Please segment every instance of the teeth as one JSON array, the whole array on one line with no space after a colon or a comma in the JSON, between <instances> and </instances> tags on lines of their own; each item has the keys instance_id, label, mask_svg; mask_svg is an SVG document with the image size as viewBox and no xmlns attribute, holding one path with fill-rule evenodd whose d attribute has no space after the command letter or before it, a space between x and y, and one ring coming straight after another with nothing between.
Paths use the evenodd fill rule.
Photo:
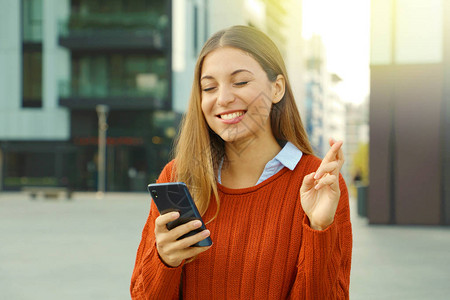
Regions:
<instances>
[{"instance_id":1,"label":"teeth","mask_svg":"<svg viewBox=\"0 0 450 300\"><path fill-rule=\"evenodd\" d=\"M226 120L230 120L238 117L243 115L245 113L242 111L238 112L236 112L228 114L224 114L220 115L221 118Z\"/></svg>"}]
</instances>

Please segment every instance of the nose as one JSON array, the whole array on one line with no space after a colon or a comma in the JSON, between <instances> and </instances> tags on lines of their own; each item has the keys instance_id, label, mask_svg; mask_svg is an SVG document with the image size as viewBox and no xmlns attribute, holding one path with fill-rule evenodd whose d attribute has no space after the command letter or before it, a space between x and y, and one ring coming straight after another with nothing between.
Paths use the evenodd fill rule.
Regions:
<instances>
[{"instance_id":1,"label":"nose","mask_svg":"<svg viewBox=\"0 0 450 300\"><path fill-rule=\"evenodd\" d=\"M219 90L217 101L217 105L225 107L229 104L233 102L234 102L235 98L234 94L232 93L231 88L225 87L221 87Z\"/></svg>"}]
</instances>

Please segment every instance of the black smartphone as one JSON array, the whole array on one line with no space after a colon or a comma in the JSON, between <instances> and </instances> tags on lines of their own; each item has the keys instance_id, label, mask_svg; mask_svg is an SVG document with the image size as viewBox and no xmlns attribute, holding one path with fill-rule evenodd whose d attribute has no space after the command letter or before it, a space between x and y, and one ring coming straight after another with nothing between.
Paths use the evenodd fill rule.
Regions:
<instances>
[{"instance_id":1,"label":"black smartphone","mask_svg":"<svg viewBox=\"0 0 450 300\"><path fill-rule=\"evenodd\" d=\"M157 183L148 185L148 190L161 215L169 212L176 211L180 213L180 217L177 219L168 223L167 227L169 230L193 220L199 220L202 222L202 226L180 237L180 239L196 234L206 229L205 225L185 183L181 182L173 182L169 183ZM210 237L208 237L203 240L191 246L203 247L212 245L212 241Z\"/></svg>"}]
</instances>

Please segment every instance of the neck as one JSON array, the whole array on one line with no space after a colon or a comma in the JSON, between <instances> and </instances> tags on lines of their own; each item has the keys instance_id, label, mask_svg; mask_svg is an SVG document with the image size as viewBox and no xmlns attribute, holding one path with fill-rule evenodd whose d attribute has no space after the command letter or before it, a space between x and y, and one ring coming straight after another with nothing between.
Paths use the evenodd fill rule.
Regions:
<instances>
[{"instance_id":1,"label":"neck","mask_svg":"<svg viewBox=\"0 0 450 300\"><path fill-rule=\"evenodd\" d=\"M246 140L239 142L225 143L226 160L222 169L221 175L222 179L222 184L231 188L242 188L255 185L264 170L265 165L278 154L281 148L273 135L268 136L266 135L262 138L255 138Z\"/></svg>"}]
</instances>

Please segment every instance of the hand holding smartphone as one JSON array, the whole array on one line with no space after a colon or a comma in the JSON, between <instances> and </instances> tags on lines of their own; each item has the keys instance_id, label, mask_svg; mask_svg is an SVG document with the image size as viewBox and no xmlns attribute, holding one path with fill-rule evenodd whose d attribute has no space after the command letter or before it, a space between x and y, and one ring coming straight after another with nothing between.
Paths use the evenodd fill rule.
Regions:
<instances>
[{"instance_id":1,"label":"hand holding smartphone","mask_svg":"<svg viewBox=\"0 0 450 300\"><path fill-rule=\"evenodd\" d=\"M180 216L179 218L168 223L167 227L169 231L176 227L194 220L198 220L202 223L201 227L193 230L179 238L180 239L194 235L206 229L205 225L190 194L186 184L179 182L174 182L170 183L157 183L148 185L148 190L161 215L174 211L179 212ZM191 246L200 247L212 246L212 241L210 237L208 237L203 240Z\"/></svg>"}]
</instances>

